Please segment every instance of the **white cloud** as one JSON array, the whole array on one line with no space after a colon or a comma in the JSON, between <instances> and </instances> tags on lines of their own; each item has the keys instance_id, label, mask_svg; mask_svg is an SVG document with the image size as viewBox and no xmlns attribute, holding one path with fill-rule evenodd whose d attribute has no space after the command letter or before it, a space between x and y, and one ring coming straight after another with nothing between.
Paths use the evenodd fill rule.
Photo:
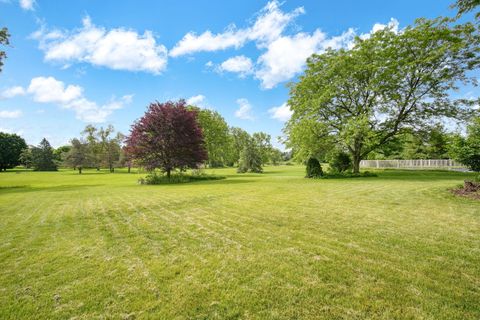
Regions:
<instances>
[{"instance_id":1,"label":"white cloud","mask_svg":"<svg viewBox=\"0 0 480 320\"><path fill-rule=\"evenodd\" d=\"M78 62L85 62L97 66L102 66L116 70L141 71L157 74L165 70L167 63L167 49L162 45L157 43L151 31L145 31L142 36L135 31L122 28L107 30L102 27L95 26L87 16L83 21L83 27L69 32L54 30L49 32L43 28L32 34L33 38L38 40L40 49L44 51L46 61L53 61L62 63L66 66Z\"/></svg>"},{"instance_id":2,"label":"white cloud","mask_svg":"<svg viewBox=\"0 0 480 320\"><path fill-rule=\"evenodd\" d=\"M15 87L8 88L3 91L0 95L1 99L2 98L8 99L17 96L25 95L26 93L24 88L20 86L13 86Z\"/></svg>"},{"instance_id":3,"label":"white cloud","mask_svg":"<svg viewBox=\"0 0 480 320\"><path fill-rule=\"evenodd\" d=\"M188 33L177 43L173 49L171 49L169 55L175 57L196 52L205 51L212 51L223 50L232 47L239 48L244 44L247 38L246 33L242 30L236 30L235 26L231 25L224 33L218 34L214 34L210 31L206 31L200 35L196 35L193 31Z\"/></svg>"},{"instance_id":4,"label":"white cloud","mask_svg":"<svg viewBox=\"0 0 480 320\"><path fill-rule=\"evenodd\" d=\"M247 99L243 98L241 98L236 101L240 108L235 111L235 116L238 118L245 120L254 120L254 118L252 114L252 107Z\"/></svg>"},{"instance_id":5,"label":"white cloud","mask_svg":"<svg viewBox=\"0 0 480 320\"><path fill-rule=\"evenodd\" d=\"M266 89L270 89L274 87L279 83L290 79L303 70L307 58L315 52L319 51L322 47L322 43L325 39L325 34L318 29L311 35L304 33L299 33L293 36L287 36L281 37L269 44L266 52L259 57L258 61L259 67L254 75L261 80L261 86Z\"/></svg>"},{"instance_id":6,"label":"white cloud","mask_svg":"<svg viewBox=\"0 0 480 320\"><path fill-rule=\"evenodd\" d=\"M0 110L0 118L8 118L12 119L14 118L18 118L22 115L22 111L20 110L15 110L11 111L5 110Z\"/></svg>"},{"instance_id":7,"label":"white cloud","mask_svg":"<svg viewBox=\"0 0 480 320\"><path fill-rule=\"evenodd\" d=\"M175 57L202 51L213 51L222 50L233 47L237 49L241 47L248 41L257 41L257 45L261 47L279 37L284 30L298 15L304 13L304 9L300 7L289 13L285 13L280 10L280 3L276 0L272 0L259 12L255 21L252 26L242 29L237 29L235 25L229 25L224 32L215 34L208 30L199 35L194 32L188 32L174 47L170 52L170 56Z\"/></svg>"},{"instance_id":8,"label":"white cloud","mask_svg":"<svg viewBox=\"0 0 480 320\"><path fill-rule=\"evenodd\" d=\"M268 111L271 116L272 119L275 119L284 122L288 121L291 117L293 113L293 112L290 108L287 103L283 103L281 106L277 107L270 108Z\"/></svg>"},{"instance_id":9,"label":"white cloud","mask_svg":"<svg viewBox=\"0 0 480 320\"><path fill-rule=\"evenodd\" d=\"M34 10L35 0L19 0L19 3L22 9L27 10Z\"/></svg>"},{"instance_id":10,"label":"white cloud","mask_svg":"<svg viewBox=\"0 0 480 320\"><path fill-rule=\"evenodd\" d=\"M37 77L32 79L27 89L22 91L29 94L35 102L42 103L54 103L65 109L69 109L74 111L77 119L87 122L92 122L96 123L105 122L108 116L112 114L114 110L122 109L125 104L131 103L133 95L126 95L119 99L113 99L108 103L101 105L84 97L82 87L75 85L66 85L62 82L52 77Z\"/></svg>"},{"instance_id":11,"label":"white cloud","mask_svg":"<svg viewBox=\"0 0 480 320\"><path fill-rule=\"evenodd\" d=\"M52 77L37 77L32 79L28 88L27 92L32 95L35 102L46 103L68 104L68 103L81 97L83 93L83 89L79 86L73 85L68 85L66 88L63 82L59 81Z\"/></svg>"},{"instance_id":12,"label":"white cloud","mask_svg":"<svg viewBox=\"0 0 480 320\"><path fill-rule=\"evenodd\" d=\"M276 0L272 0L261 10L257 14L253 22L245 28L238 28L232 24L223 32L215 34L208 30L198 35L193 32L187 33L174 47L170 52L170 56L174 57L204 51L214 51L232 48L239 49L250 41L254 42L259 50L263 51L255 64L248 58L241 55L230 58L219 65L215 65L211 60L206 63L206 67L218 72L228 71L238 73L241 78L253 73L261 82L261 88L270 89L282 82L288 81L304 70L307 57L314 53L321 53L328 48L334 49L345 48L352 48L356 34L355 29L351 28L339 35L329 37L318 29L311 33L307 32L299 32L286 36L287 27L292 24L297 17L306 12L302 6L288 13L281 11L281 3ZM360 35L360 37L369 37L372 33L387 27L391 28L394 32L398 32L398 21L393 18L387 24L375 23L369 33Z\"/></svg>"},{"instance_id":13,"label":"white cloud","mask_svg":"<svg viewBox=\"0 0 480 320\"><path fill-rule=\"evenodd\" d=\"M236 56L228 59L221 63L219 67L218 68L219 71L225 71L229 72L238 73L241 78L245 77L253 72L253 64L250 58L240 55L241 56Z\"/></svg>"},{"instance_id":14,"label":"white cloud","mask_svg":"<svg viewBox=\"0 0 480 320\"><path fill-rule=\"evenodd\" d=\"M372 28L371 33L375 33L376 32L384 29L388 27L389 28L395 33L398 33L399 23L397 19L393 18L391 18L389 22L387 24L375 23L373 27Z\"/></svg>"},{"instance_id":15,"label":"white cloud","mask_svg":"<svg viewBox=\"0 0 480 320\"><path fill-rule=\"evenodd\" d=\"M396 18L391 18L389 22L386 24L379 23L375 23L369 33L365 33L360 35L359 37L364 40L369 38L373 33L380 31L386 28L388 28L395 33L399 33L399 22Z\"/></svg>"},{"instance_id":16,"label":"white cloud","mask_svg":"<svg viewBox=\"0 0 480 320\"><path fill-rule=\"evenodd\" d=\"M206 97L203 95L199 94L191 97L186 100L187 104L190 105L196 106L200 108L207 108Z\"/></svg>"}]
</instances>

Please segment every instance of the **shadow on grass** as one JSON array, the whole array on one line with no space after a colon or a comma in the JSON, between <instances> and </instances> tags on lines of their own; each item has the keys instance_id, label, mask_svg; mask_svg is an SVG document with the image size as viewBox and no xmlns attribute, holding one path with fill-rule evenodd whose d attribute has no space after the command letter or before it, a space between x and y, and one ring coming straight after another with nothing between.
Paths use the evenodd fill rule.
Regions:
<instances>
[{"instance_id":1,"label":"shadow on grass","mask_svg":"<svg viewBox=\"0 0 480 320\"><path fill-rule=\"evenodd\" d=\"M103 186L103 184L91 184L89 185L63 185L47 187L33 187L28 185L10 186L0 186L0 195L3 194L21 193L46 191L47 192L55 192L74 191L91 187Z\"/></svg>"},{"instance_id":2,"label":"shadow on grass","mask_svg":"<svg viewBox=\"0 0 480 320\"><path fill-rule=\"evenodd\" d=\"M377 174L376 179L381 180L394 180L417 181L424 181L447 180L452 180L465 179L470 178L475 176L475 173L453 171L443 170L408 170L388 169L383 170L373 170L370 172Z\"/></svg>"}]
</instances>

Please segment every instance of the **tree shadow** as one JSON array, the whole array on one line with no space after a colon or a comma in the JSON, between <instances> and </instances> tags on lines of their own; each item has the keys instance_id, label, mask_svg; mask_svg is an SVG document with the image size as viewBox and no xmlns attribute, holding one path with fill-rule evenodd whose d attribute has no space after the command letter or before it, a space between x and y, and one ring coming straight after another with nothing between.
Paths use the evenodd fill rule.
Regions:
<instances>
[{"instance_id":1,"label":"tree shadow","mask_svg":"<svg viewBox=\"0 0 480 320\"><path fill-rule=\"evenodd\" d=\"M29 185L9 186L0 186L0 195L5 194L20 193L39 192L43 191L50 192L57 192L74 191L91 187L103 186L103 184L91 184L87 185L62 185L47 187L33 187Z\"/></svg>"},{"instance_id":2,"label":"tree shadow","mask_svg":"<svg viewBox=\"0 0 480 320\"><path fill-rule=\"evenodd\" d=\"M454 180L471 178L475 176L475 173L444 170L409 170L389 169L384 170L372 170L372 172L378 175L378 176L372 180L394 180L417 181L424 181L447 180ZM364 179L362 178L356 178L359 179Z\"/></svg>"}]
</instances>

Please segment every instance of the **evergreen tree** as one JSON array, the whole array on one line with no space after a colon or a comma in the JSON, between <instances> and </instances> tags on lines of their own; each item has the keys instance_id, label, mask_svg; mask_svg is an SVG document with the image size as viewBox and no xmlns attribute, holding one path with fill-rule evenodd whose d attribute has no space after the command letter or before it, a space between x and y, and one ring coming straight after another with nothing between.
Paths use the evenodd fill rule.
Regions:
<instances>
[{"instance_id":1,"label":"evergreen tree","mask_svg":"<svg viewBox=\"0 0 480 320\"><path fill-rule=\"evenodd\" d=\"M39 145L32 149L32 164L35 171L57 171L57 166L54 161L53 149L48 141L44 137Z\"/></svg>"}]
</instances>

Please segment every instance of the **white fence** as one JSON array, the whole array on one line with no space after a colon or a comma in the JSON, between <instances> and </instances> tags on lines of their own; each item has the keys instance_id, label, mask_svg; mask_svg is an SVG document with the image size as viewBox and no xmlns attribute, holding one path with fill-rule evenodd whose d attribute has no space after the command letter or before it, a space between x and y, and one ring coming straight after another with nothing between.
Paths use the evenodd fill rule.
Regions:
<instances>
[{"instance_id":1,"label":"white fence","mask_svg":"<svg viewBox=\"0 0 480 320\"><path fill-rule=\"evenodd\" d=\"M455 169L466 168L462 164L454 160L448 159L420 159L416 160L362 160L359 167L366 168L393 168L416 169Z\"/></svg>"}]
</instances>

